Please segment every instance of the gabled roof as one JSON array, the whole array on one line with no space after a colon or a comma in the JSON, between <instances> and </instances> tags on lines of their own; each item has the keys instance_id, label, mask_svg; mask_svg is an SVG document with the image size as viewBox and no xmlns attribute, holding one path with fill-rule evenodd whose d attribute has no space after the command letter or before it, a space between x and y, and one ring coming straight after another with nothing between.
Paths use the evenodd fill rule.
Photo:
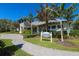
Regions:
<instances>
[{"instance_id":1,"label":"gabled roof","mask_svg":"<svg viewBox=\"0 0 79 59\"><path fill-rule=\"evenodd\" d=\"M36 26L45 24L45 21L35 21L31 23L32 25ZM58 22L63 21L68 21L65 19L56 19L54 20L49 20L48 23Z\"/></svg>"}]
</instances>

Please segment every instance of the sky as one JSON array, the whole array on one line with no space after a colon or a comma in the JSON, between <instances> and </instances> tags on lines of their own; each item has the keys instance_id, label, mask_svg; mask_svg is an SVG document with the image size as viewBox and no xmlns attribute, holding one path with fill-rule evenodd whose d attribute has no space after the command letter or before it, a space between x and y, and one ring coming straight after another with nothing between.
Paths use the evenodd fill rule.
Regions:
<instances>
[{"instance_id":1,"label":"sky","mask_svg":"<svg viewBox=\"0 0 79 59\"><path fill-rule=\"evenodd\" d=\"M40 8L40 4L36 3L0 3L0 20L1 18L5 19L9 19L13 21L15 21L19 19L24 16L28 16L31 11L32 13L35 17L36 13L35 9L39 9ZM68 4L66 7L68 7L70 5ZM78 13L79 11L75 12Z\"/></svg>"},{"instance_id":2,"label":"sky","mask_svg":"<svg viewBox=\"0 0 79 59\"><path fill-rule=\"evenodd\" d=\"M0 3L0 20L1 18L5 19L3 18L8 19L9 19L13 21L15 21L24 16L26 16L31 12L34 14L32 15L36 15L35 9L39 9L40 5L39 7L39 4L34 4L30 3L32 4L28 3L3 3L5 4L1 3L3 4Z\"/></svg>"}]
</instances>

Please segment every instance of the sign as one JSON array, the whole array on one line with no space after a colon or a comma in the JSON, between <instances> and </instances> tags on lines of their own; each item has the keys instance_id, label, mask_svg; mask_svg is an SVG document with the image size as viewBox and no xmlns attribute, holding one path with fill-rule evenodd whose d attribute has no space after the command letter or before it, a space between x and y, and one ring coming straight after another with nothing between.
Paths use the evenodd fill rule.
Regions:
<instances>
[{"instance_id":1,"label":"sign","mask_svg":"<svg viewBox=\"0 0 79 59\"><path fill-rule=\"evenodd\" d=\"M43 38L44 37L48 38L49 37L52 44L52 31L51 33L49 32L41 32L41 42Z\"/></svg>"},{"instance_id":2,"label":"sign","mask_svg":"<svg viewBox=\"0 0 79 59\"><path fill-rule=\"evenodd\" d=\"M50 37L50 33L48 32L42 32L42 36L45 37Z\"/></svg>"}]
</instances>

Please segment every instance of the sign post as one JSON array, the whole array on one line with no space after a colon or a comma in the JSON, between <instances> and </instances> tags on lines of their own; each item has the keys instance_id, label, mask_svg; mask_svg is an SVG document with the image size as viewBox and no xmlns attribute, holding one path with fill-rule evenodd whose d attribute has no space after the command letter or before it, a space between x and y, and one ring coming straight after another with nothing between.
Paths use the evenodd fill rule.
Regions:
<instances>
[{"instance_id":1,"label":"sign post","mask_svg":"<svg viewBox=\"0 0 79 59\"><path fill-rule=\"evenodd\" d=\"M40 34L41 38L40 41L42 41L43 37L47 37L48 38L49 36L51 44L52 42L52 31L51 33L47 32L41 32L41 36Z\"/></svg>"}]
</instances>

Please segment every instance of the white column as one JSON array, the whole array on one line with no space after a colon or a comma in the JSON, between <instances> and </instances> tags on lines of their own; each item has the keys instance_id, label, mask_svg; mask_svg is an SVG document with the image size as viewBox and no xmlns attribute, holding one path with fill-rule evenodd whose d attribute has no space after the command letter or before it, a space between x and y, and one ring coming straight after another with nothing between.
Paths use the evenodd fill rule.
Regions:
<instances>
[{"instance_id":1,"label":"white column","mask_svg":"<svg viewBox=\"0 0 79 59\"><path fill-rule=\"evenodd\" d=\"M33 31L32 27L32 23L31 25L31 35L32 34L33 34L32 30Z\"/></svg>"},{"instance_id":2,"label":"white column","mask_svg":"<svg viewBox=\"0 0 79 59\"><path fill-rule=\"evenodd\" d=\"M68 38L69 37L70 29L68 24L67 33Z\"/></svg>"},{"instance_id":3,"label":"white column","mask_svg":"<svg viewBox=\"0 0 79 59\"><path fill-rule=\"evenodd\" d=\"M61 42L65 41L63 39L63 32L62 21L60 21L61 31Z\"/></svg>"},{"instance_id":4,"label":"white column","mask_svg":"<svg viewBox=\"0 0 79 59\"><path fill-rule=\"evenodd\" d=\"M37 33L39 33L39 26L37 26Z\"/></svg>"},{"instance_id":5,"label":"white column","mask_svg":"<svg viewBox=\"0 0 79 59\"><path fill-rule=\"evenodd\" d=\"M50 26L50 29L52 29L52 26Z\"/></svg>"},{"instance_id":6,"label":"white column","mask_svg":"<svg viewBox=\"0 0 79 59\"><path fill-rule=\"evenodd\" d=\"M41 40L42 42L42 31L40 36L41 36L40 42Z\"/></svg>"},{"instance_id":7,"label":"white column","mask_svg":"<svg viewBox=\"0 0 79 59\"><path fill-rule=\"evenodd\" d=\"M51 30L51 26L49 26L50 31Z\"/></svg>"},{"instance_id":8,"label":"white column","mask_svg":"<svg viewBox=\"0 0 79 59\"><path fill-rule=\"evenodd\" d=\"M56 31L58 28L56 24L56 26Z\"/></svg>"},{"instance_id":9,"label":"white column","mask_svg":"<svg viewBox=\"0 0 79 59\"><path fill-rule=\"evenodd\" d=\"M52 44L52 31L50 34L50 40Z\"/></svg>"},{"instance_id":10,"label":"white column","mask_svg":"<svg viewBox=\"0 0 79 59\"><path fill-rule=\"evenodd\" d=\"M20 23L20 29L19 33L22 33L22 28Z\"/></svg>"}]
</instances>

